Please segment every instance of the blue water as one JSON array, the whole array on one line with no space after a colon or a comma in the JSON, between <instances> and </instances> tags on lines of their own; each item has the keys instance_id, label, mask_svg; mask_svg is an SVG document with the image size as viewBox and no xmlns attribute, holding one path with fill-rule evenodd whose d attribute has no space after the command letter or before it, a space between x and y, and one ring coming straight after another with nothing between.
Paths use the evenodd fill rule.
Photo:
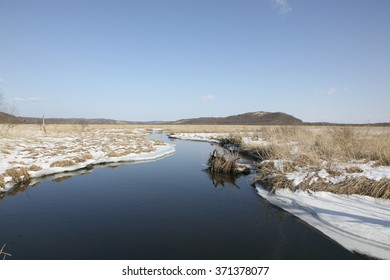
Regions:
<instances>
[{"instance_id":1,"label":"blue water","mask_svg":"<svg viewBox=\"0 0 390 280\"><path fill-rule=\"evenodd\" d=\"M55 259L115 259L119 260L134 259L356 259L360 256L351 253L292 215L270 204L258 196L251 184L251 176L245 176L237 179L234 184L227 179L224 185L220 184L223 178L212 179L208 173L202 170L210 152L215 148L206 143L175 140L176 154L156 161L133 164L121 164L115 168L104 166L95 167L93 171L87 174L72 177L57 183L47 179L39 184L12 195L7 193L0 201L0 245L6 243L7 252L13 255L7 259L36 259L40 260ZM165 141L171 141L162 135L153 136Z\"/></svg>"}]
</instances>

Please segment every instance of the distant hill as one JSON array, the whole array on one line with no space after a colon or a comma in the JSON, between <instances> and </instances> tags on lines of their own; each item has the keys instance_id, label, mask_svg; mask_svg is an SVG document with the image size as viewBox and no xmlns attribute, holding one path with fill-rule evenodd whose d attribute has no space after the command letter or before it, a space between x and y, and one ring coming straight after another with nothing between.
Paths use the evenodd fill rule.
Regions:
<instances>
[{"instance_id":1,"label":"distant hill","mask_svg":"<svg viewBox=\"0 0 390 280\"><path fill-rule=\"evenodd\" d=\"M108 119L99 118L95 119L75 118L45 118L45 124L83 124L81 123L89 124L123 124L138 123L136 122L121 121ZM42 124L42 118L26 117L17 117L6 113L0 112L0 123L15 124Z\"/></svg>"},{"instance_id":2,"label":"distant hill","mask_svg":"<svg viewBox=\"0 0 390 280\"><path fill-rule=\"evenodd\" d=\"M0 112L0 123L5 123L10 124L19 123L19 118L13 115L2 112Z\"/></svg>"},{"instance_id":3,"label":"distant hill","mask_svg":"<svg viewBox=\"0 0 390 280\"><path fill-rule=\"evenodd\" d=\"M199 118L185 119L174 122L174 123L179 124L191 124L206 125L210 124L219 125L298 125L303 124L303 121L299 119L285 113L278 112L274 113L266 112L253 112L224 117L203 117Z\"/></svg>"},{"instance_id":4,"label":"distant hill","mask_svg":"<svg viewBox=\"0 0 390 280\"><path fill-rule=\"evenodd\" d=\"M126 124L131 123L133 122L120 121L116 120L99 118L95 119L75 118L45 118L45 123L48 124ZM21 123L28 124L33 124L42 123L42 118L32 118L20 117L19 119Z\"/></svg>"},{"instance_id":5,"label":"distant hill","mask_svg":"<svg viewBox=\"0 0 390 280\"><path fill-rule=\"evenodd\" d=\"M48 124L190 124L197 125L195 124L204 125L253 125L296 125L303 124L302 120L296 118L290 115L283 113L254 112L218 118L212 117L207 117L188 119L183 119L178 121L168 122L145 122L123 121L108 119L96 118L98 119L70 118L45 118L45 123ZM0 123L25 124L38 124L42 123L42 118L24 117L18 117L8 114L0 112Z\"/></svg>"},{"instance_id":6,"label":"distant hill","mask_svg":"<svg viewBox=\"0 0 390 280\"><path fill-rule=\"evenodd\" d=\"M163 124L174 124L197 125L296 125L329 126L344 126L348 125L363 126L390 126L390 123L350 124L315 122L305 122L289 114L278 112L274 113L266 112L252 112L242 114L224 117L206 117L186 119L171 122L161 121L142 122L136 121L123 121L99 118L94 119L76 118L45 118L45 123L48 124L137 124L141 125L146 124L152 124L156 125ZM6 113L0 112L0 124L42 124L42 118L24 117L19 117Z\"/></svg>"}]
</instances>

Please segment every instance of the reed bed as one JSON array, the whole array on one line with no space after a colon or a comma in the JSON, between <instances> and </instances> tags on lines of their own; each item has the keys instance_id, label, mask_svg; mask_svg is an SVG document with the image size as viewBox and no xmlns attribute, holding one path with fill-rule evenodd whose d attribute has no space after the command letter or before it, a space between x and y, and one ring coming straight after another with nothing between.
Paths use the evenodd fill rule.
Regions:
<instances>
[{"instance_id":1,"label":"reed bed","mask_svg":"<svg viewBox=\"0 0 390 280\"><path fill-rule=\"evenodd\" d=\"M318 171L324 169L331 176L336 177L342 174L358 174L364 172L358 165L369 164L373 167L384 166L390 166L390 127L352 126L243 126L225 125L221 126L203 125L173 125L164 127L164 129L174 133L181 133L185 132L194 133L228 133L229 137L220 140L222 146L228 147L235 146L242 152L252 156L260 167L254 180L273 189L284 188L296 189L285 175L296 170ZM390 185L390 179L372 180L363 176L349 177L341 182L333 183L323 179L313 180L309 176L298 185L300 189L316 191L322 190L340 194L357 194L390 199L389 191ZM351 166L339 171L335 166L344 163L356 163L357 166ZM226 165L225 169L229 170L231 166L218 159L218 166ZM269 163L273 161L279 161L277 165ZM249 137L250 141L246 141Z\"/></svg>"},{"instance_id":2,"label":"reed bed","mask_svg":"<svg viewBox=\"0 0 390 280\"><path fill-rule=\"evenodd\" d=\"M314 164L324 161L335 161L339 162L360 161L375 161L377 165L390 165L390 129L386 128L382 129L378 128L354 127L311 127L293 126L291 127L265 127L254 136L267 142L267 144L251 146L241 143L241 148L258 155L262 160L271 159L290 159L301 165Z\"/></svg>"},{"instance_id":3,"label":"reed bed","mask_svg":"<svg viewBox=\"0 0 390 280\"><path fill-rule=\"evenodd\" d=\"M254 181L274 190L281 188L299 189L317 191L327 191L339 194L353 194L366 195L379 198L390 199L390 180L385 178L378 180L369 179L363 176L346 176L345 180L334 182L318 177L312 177L322 169L333 179L344 174L358 174L364 172L358 165L367 164L371 167L390 166L390 132L389 128L347 127L269 127L259 131L257 137L264 140L266 144L258 145L249 145L243 142L239 145L241 149L255 155L258 165L258 171ZM293 186L292 181L285 177L287 173L304 170L309 174L298 186ZM341 168L336 166L355 163L356 166Z\"/></svg>"}]
</instances>

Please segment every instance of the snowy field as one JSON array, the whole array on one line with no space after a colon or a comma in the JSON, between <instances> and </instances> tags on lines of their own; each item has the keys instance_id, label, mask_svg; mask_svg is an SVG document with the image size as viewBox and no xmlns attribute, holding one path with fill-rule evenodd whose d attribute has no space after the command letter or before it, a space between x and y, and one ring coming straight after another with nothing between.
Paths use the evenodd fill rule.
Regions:
<instances>
[{"instance_id":1,"label":"snowy field","mask_svg":"<svg viewBox=\"0 0 390 280\"><path fill-rule=\"evenodd\" d=\"M156 140L152 140L144 137L145 131L141 130L130 131L123 129L96 129L82 132L78 131L65 131L44 133L38 129L34 130L22 130L11 133L0 140L0 191L8 191L19 183L28 183L33 179L53 174L73 171L89 167L97 164L121 162L153 160L171 154L175 152L175 146Z\"/></svg>"},{"instance_id":2,"label":"snowy field","mask_svg":"<svg viewBox=\"0 0 390 280\"><path fill-rule=\"evenodd\" d=\"M309 168L302 168L292 172L284 172L285 176L291 183L292 187L296 189L294 192L288 189L281 189L271 192L257 184L257 191L259 195L273 204L293 214L320 231L349 250L375 258L384 259L390 259L390 200L384 199L376 199L371 197L359 195L341 195L325 192L303 191L299 189L300 184L306 181L314 184L318 179L326 182L336 184L352 178L364 177L368 179L377 181L390 178L390 166L376 166L371 162L359 163L334 164L333 168L338 171L336 175L328 173L324 168L314 172ZM196 133L181 133L173 135L174 138L189 140L218 142L218 139L228 134ZM263 145L269 145L270 143L261 139L251 139L251 137L243 137L244 145L250 146ZM271 161L280 172L283 172L284 161ZM360 171L351 173L351 168Z\"/></svg>"}]
</instances>

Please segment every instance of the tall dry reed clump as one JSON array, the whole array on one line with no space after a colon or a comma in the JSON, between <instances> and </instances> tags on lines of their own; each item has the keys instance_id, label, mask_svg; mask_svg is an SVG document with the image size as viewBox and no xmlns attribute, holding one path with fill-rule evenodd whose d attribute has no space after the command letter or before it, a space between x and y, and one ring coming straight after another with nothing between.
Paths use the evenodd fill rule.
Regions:
<instances>
[{"instance_id":1,"label":"tall dry reed clump","mask_svg":"<svg viewBox=\"0 0 390 280\"><path fill-rule=\"evenodd\" d=\"M240 149L245 152L254 155L259 167L258 174L254 180L274 190L280 188L296 188L291 186L292 182L286 178L286 173L305 170L312 173L325 169L329 174L340 175L341 171L334 168L337 164L350 163L360 164L369 163L372 167L379 166L390 166L390 129L374 127L339 127L278 126L274 127L262 127L257 129L256 133L249 136L260 139L264 142L258 145L252 145L241 142ZM335 183L319 178L315 180L309 176L299 185L299 189L326 190L336 193L369 195L375 197L390 198L390 179L383 179L379 181L370 180L364 177L349 177L342 182ZM356 167L343 172L349 172L358 173L363 171Z\"/></svg>"},{"instance_id":2,"label":"tall dry reed clump","mask_svg":"<svg viewBox=\"0 0 390 280\"><path fill-rule=\"evenodd\" d=\"M220 153L216 148L210 155L208 162L210 172L215 173L217 173L236 174L241 172L237 163L238 158L238 154L233 152L228 155Z\"/></svg>"}]
</instances>

